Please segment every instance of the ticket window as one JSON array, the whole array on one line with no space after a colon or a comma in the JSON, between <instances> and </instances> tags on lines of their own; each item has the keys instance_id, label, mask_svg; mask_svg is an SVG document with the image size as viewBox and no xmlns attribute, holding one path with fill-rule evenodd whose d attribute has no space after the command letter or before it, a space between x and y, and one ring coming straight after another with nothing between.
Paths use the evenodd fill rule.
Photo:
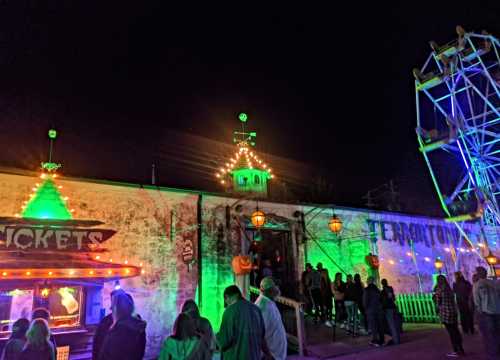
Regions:
<instances>
[{"instance_id":1,"label":"ticket window","mask_svg":"<svg viewBox=\"0 0 500 360\"><path fill-rule=\"evenodd\" d=\"M53 329L73 328L81 325L83 290L82 286L57 286L45 287L42 286L30 289L14 289L0 290L0 336L11 331L12 323L21 318L31 319L32 310L37 307L42 307L46 308L50 311L51 317L49 326Z\"/></svg>"},{"instance_id":2,"label":"ticket window","mask_svg":"<svg viewBox=\"0 0 500 360\"><path fill-rule=\"evenodd\" d=\"M13 322L20 318L25 318L30 319L33 307L34 291L33 289L9 289L5 290L0 290L0 335L10 332L12 327Z\"/></svg>"}]
</instances>

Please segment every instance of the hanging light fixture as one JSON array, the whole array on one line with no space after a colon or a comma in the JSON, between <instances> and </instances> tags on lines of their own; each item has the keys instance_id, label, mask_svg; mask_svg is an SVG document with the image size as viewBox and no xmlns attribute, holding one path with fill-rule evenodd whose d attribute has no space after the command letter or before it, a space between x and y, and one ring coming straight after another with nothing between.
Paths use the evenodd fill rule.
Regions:
<instances>
[{"instance_id":1,"label":"hanging light fixture","mask_svg":"<svg viewBox=\"0 0 500 360\"><path fill-rule=\"evenodd\" d=\"M342 221L337 215L333 214L328 224L330 231L335 234L339 234L341 231L343 227L343 225Z\"/></svg>"},{"instance_id":2,"label":"hanging light fixture","mask_svg":"<svg viewBox=\"0 0 500 360\"><path fill-rule=\"evenodd\" d=\"M438 258L437 257L434 263L435 268L439 271L443 268L444 264L442 260Z\"/></svg>"},{"instance_id":3,"label":"hanging light fixture","mask_svg":"<svg viewBox=\"0 0 500 360\"><path fill-rule=\"evenodd\" d=\"M490 250L488 254L485 258L485 259L491 267L492 266L496 265L498 263L498 259Z\"/></svg>"},{"instance_id":4,"label":"hanging light fixture","mask_svg":"<svg viewBox=\"0 0 500 360\"><path fill-rule=\"evenodd\" d=\"M256 209L257 210L253 212L251 216L251 221L255 228L259 229L260 228L265 224L266 220L266 216L264 212L260 210L259 211L258 203L257 201Z\"/></svg>"}]
</instances>

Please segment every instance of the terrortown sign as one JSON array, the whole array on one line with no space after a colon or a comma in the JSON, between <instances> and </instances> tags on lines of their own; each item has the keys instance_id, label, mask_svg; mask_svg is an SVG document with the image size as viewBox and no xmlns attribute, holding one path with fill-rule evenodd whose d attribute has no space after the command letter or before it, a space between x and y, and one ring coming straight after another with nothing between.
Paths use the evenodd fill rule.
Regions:
<instances>
[{"instance_id":1,"label":"terrortown sign","mask_svg":"<svg viewBox=\"0 0 500 360\"><path fill-rule=\"evenodd\" d=\"M28 251L32 250L39 251L74 251L88 252L97 249L101 243L107 240L115 234L115 230L97 229L60 228L33 226L0 226L0 251L4 250L13 251L17 250L22 251Z\"/></svg>"}]
</instances>

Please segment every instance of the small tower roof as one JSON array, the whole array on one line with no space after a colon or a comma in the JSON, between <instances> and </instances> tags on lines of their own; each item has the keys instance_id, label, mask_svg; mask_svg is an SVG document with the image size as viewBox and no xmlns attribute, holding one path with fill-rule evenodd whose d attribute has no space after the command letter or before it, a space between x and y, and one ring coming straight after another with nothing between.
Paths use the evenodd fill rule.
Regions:
<instances>
[{"instance_id":1,"label":"small tower roof","mask_svg":"<svg viewBox=\"0 0 500 360\"><path fill-rule=\"evenodd\" d=\"M245 132L244 126L247 120L246 114L240 113L239 118L242 124L242 132L235 131L233 140L236 144L236 148L234 153L216 173L216 177L220 180L221 184L225 184L227 176L233 176L235 172L242 170L255 170L263 172L266 178L270 179L274 177L272 174L272 170L257 153L253 147L255 143L256 132Z\"/></svg>"}]
</instances>

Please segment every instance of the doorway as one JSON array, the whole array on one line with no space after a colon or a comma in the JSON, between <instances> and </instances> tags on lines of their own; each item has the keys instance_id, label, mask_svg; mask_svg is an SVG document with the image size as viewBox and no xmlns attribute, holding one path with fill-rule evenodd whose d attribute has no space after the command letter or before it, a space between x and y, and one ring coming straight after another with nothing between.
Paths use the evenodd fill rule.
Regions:
<instances>
[{"instance_id":1,"label":"doorway","mask_svg":"<svg viewBox=\"0 0 500 360\"><path fill-rule=\"evenodd\" d=\"M290 231L282 230L263 229L259 230L252 230L253 233L251 238L254 240L249 251L253 255L255 270L252 272L250 281L252 286L259 287L260 281L264 276L272 276L281 291L282 295L290 298L297 299L299 294L298 282L296 274L296 261L294 257L294 248L292 242Z\"/></svg>"}]
</instances>

